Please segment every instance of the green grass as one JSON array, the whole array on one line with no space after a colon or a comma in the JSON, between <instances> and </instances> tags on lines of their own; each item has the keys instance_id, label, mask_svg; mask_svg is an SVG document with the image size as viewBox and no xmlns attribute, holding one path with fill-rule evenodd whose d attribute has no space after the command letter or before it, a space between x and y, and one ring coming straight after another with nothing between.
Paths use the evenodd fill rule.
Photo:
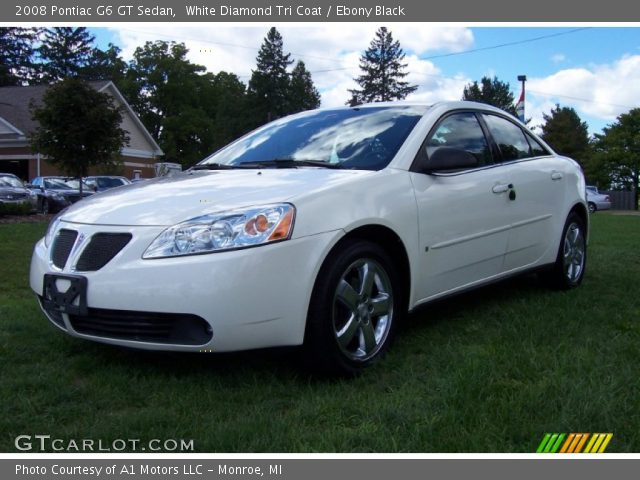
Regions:
<instances>
[{"instance_id":1,"label":"green grass","mask_svg":"<svg viewBox=\"0 0 640 480\"><path fill-rule=\"evenodd\" d=\"M593 217L588 266L583 285L577 290L559 293L545 289L534 276L520 278L435 304L411 316L386 360L355 380L317 380L298 368L296 355L282 350L220 355L163 354L133 351L70 338L52 327L40 312L28 285L28 268L32 245L44 232L45 224L0 225L0 451L15 452L14 439L19 434L47 434L64 439L169 438L190 438L199 452L534 452L545 432L614 432L608 452L640 452L640 217L597 214Z\"/></svg>"}]
</instances>

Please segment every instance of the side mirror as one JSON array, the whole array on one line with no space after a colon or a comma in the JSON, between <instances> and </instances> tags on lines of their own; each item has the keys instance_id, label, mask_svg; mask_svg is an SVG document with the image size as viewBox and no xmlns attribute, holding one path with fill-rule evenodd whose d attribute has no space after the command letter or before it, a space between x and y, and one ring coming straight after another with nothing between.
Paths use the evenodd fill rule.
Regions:
<instances>
[{"instance_id":1,"label":"side mirror","mask_svg":"<svg viewBox=\"0 0 640 480\"><path fill-rule=\"evenodd\" d=\"M464 169L474 168L478 166L478 160L474 155L465 150L451 147L439 147L428 158L420 170L425 173L431 173L441 171L459 170Z\"/></svg>"}]
</instances>

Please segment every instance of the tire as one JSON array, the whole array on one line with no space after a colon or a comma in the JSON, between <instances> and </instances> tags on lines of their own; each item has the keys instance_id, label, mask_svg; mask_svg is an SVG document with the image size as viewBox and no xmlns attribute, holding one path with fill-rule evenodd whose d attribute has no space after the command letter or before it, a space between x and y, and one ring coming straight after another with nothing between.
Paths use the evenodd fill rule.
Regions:
<instances>
[{"instance_id":1,"label":"tire","mask_svg":"<svg viewBox=\"0 0 640 480\"><path fill-rule=\"evenodd\" d=\"M597 208L595 204L596 203L590 202L588 204L588 209L590 214L592 214L596 212L597 210Z\"/></svg>"},{"instance_id":2,"label":"tire","mask_svg":"<svg viewBox=\"0 0 640 480\"><path fill-rule=\"evenodd\" d=\"M49 202L46 198L42 200L41 207L41 213L46 215L50 213L50 207Z\"/></svg>"},{"instance_id":3,"label":"tire","mask_svg":"<svg viewBox=\"0 0 640 480\"><path fill-rule=\"evenodd\" d=\"M573 211L568 217L564 226L558 251L556 260L552 268L547 272L546 277L548 284L553 288L563 290L574 288L579 286L584 276L587 259L586 230L585 221L577 214Z\"/></svg>"},{"instance_id":4,"label":"tire","mask_svg":"<svg viewBox=\"0 0 640 480\"><path fill-rule=\"evenodd\" d=\"M346 376L355 376L384 356L391 344L401 318L404 314L397 273L390 258L384 250L376 244L361 240L351 240L343 244L326 259L316 281L309 308L304 349L307 366L317 373Z\"/></svg>"}]
</instances>

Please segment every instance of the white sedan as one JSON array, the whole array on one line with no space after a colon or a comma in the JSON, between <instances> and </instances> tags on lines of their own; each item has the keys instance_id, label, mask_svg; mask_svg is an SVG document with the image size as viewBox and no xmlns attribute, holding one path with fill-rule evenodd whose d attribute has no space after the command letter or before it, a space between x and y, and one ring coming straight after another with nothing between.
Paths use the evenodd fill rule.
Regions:
<instances>
[{"instance_id":1,"label":"white sedan","mask_svg":"<svg viewBox=\"0 0 640 480\"><path fill-rule=\"evenodd\" d=\"M269 123L217 152L186 172L98 194L66 209L52 221L45 236L34 248L29 281L47 318L60 330L84 339L142 349L218 352L302 344L306 355L319 369L354 375L384 356L405 313L427 302L528 271L542 270L550 284L560 288L578 287L585 271L589 220L583 175L576 161L558 155L517 120L492 106L467 102L433 104L385 103L304 112Z\"/></svg>"}]
</instances>

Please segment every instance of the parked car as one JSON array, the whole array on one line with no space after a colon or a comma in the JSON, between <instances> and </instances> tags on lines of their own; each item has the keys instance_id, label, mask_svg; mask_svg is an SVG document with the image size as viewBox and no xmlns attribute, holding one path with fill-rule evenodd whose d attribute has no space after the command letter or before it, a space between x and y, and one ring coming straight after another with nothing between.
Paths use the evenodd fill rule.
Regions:
<instances>
[{"instance_id":1,"label":"parked car","mask_svg":"<svg viewBox=\"0 0 640 480\"><path fill-rule=\"evenodd\" d=\"M84 177L84 182L91 188L96 192L101 192L113 188L131 184L132 182L125 177L119 176L90 176L85 178Z\"/></svg>"},{"instance_id":2,"label":"parked car","mask_svg":"<svg viewBox=\"0 0 640 480\"><path fill-rule=\"evenodd\" d=\"M54 176L44 176L42 177L35 177L29 185L32 190L37 196L37 205L38 211L45 214L58 212L81 199L90 196L96 192L84 183L82 195L80 193L78 180L70 177Z\"/></svg>"},{"instance_id":3,"label":"parked car","mask_svg":"<svg viewBox=\"0 0 640 480\"><path fill-rule=\"evenodd\" d=\"M26 188L22 181L15 175L8 173L0 173L0 206L16 206L18 209L23 208L30 211L35 211L37 204L37 197L30 190Z\"/></svg>"},{"instance_id":4,"label":"parked car","mask_svg":"<svg viewBox=\"0 0 640 480\"><path fill-rule=\"evenodd\" d=\"M34 247L29 282L50 322L68 334L93 341L143 349L204 352L217 352L303 344L306 357L318 369L354 375L384 356L405 313L431 301L525 272L544 270L544 278L555 287L569 289L580 285L585 271L589 222L583 174L577 162L559 155L515 118L489 105L467 102L448 102L431 106L402 103L385 103L309 111L273 121L211 155L190 170L97 195L71 207L51 222L46 234Z\"/></svg>"},{"instance_id":5,"label":"parked car","mask_svg":"<svg viewBox=\"0 0 640 480\"><path fill-rule=\"evenodd\" d=\"M596 212L598 210L606 210L611 209L612 205L609 195L599 193L597 187L593 186L586 186L586 195L589 212L592 213Z\"/></svg>"}]
</instances>

